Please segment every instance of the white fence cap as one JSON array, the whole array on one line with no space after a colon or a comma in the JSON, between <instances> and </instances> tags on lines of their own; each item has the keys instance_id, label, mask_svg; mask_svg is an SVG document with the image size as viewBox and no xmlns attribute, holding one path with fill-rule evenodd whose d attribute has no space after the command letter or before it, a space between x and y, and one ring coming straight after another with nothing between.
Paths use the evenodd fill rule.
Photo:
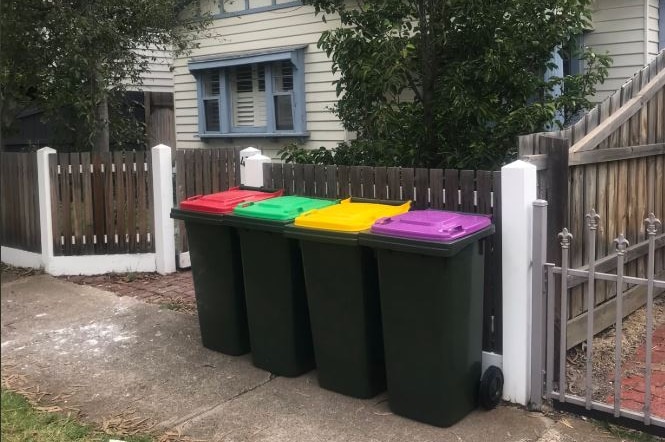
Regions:
<instances>
[{"instance_id":1,"label":"white fence cap","mask_svg":"<svg viewBox=\"0 0 665 442\"><path fill-rule=\"evenodd\" d=\"M259 149L251 146L241 150L240 153L241 157L248 157L252 156L261 152Z\"/></svg>"}]
</instances>

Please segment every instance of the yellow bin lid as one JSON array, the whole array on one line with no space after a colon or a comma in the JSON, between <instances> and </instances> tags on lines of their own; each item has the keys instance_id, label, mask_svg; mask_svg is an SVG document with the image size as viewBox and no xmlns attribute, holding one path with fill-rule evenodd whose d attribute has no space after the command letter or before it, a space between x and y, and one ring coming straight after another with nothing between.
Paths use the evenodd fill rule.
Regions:
<instances>
[{"instance_id":1,"label":"yellow bin lid","mask_svg":"<svg viewBox=\"0 0 665 442\"><path fill-rule=\"evenodd\" d=\"M359 232L370 228L377 219L384 217L389 217L408 212L411 204L410 201L398 206L378 203L360 202L352 202L350 198L343 200L339 204L319 209L315 209L295 218L294 224L295 226L327 230L347 232Z\"/></svg>"}]
</instances>

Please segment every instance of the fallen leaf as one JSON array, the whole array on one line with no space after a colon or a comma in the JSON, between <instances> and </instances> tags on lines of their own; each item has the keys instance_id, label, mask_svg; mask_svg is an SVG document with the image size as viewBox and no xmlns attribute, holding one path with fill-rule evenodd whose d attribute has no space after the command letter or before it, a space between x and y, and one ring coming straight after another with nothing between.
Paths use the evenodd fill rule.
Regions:
<instances>
[{"instance_id":1,"label":"fallen leaf","mask_svg":"<svg viewBox=\"0 0 665 442\"><path fill-rule=\"evenodd\" d=\"M568 419L561 419L560 423L571 429L575 429L574 428L567 420Z\"/></svg>"}]
</instances>

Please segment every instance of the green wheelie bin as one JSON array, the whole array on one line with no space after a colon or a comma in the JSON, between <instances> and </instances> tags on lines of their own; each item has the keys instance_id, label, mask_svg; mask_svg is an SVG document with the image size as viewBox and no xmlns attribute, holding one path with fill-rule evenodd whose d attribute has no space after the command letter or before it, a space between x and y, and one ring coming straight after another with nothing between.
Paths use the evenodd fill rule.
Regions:
<instances>
[{"instance_id":1,"label":"green wheelie bin","mask_svg":"<svg viewBox=\"0 0 665 442\"><path fill-rule=\"evenodd\" d=\"M369 398L385 390L385 374L377 273L376 263L371 249L358 245L358 233L369 228L377 218L399 214L409 210L410 202L391 202L376 200L347 199L337 205L299 216L292 226L287 227L287 236L299 239L302 252L319 386L346 395L361 398Z\"/></svg>"},{"instance_id":2,"label":"green wheelie bin","mask_svg":"<svg viewBox=\"0 0 665 442\"><path fill-rule=\"evenodd\" d=\"M284 190L277 191L240 186L222 192L191 197L181 202L178 209L174 208L171 212L172 218L184 221L186 227L195 293L202 343L204 347L230 355L241 355L250 351L239 244L235 230L223 224L224 217L231 212L236 205L245 202L258 201L280 196Z\"/></svg>"},{"instance_id":3,"label":"green wheelie bin","mask_svg":"<svg viewBox=\"0 0 665 442\"><path fill-rule=\"evenodd\" d=\"M360 244L373 248L377 254L389 405L396 414L441 427L449 427L477 407L481 373L484 252L484 238L494 233L494 228L488 216L436 210L421 210L378 220L368 233L360 234Z\"/></svg>"},{"instance_id":4,"label":"green wheelie bin","mask_svg":"<svg viewBox=\"0 0 665 442\"><path fill-rule=\"evenodd\" d=\"M287 238L283 234L284 227L302 213L339 203L339 201L295 196L285 196L255 203L241 204L224 221L229 225L234 226L238 233L240 242L252 357L254 365L277 375L291 377L301 375L315 367L301 256L297 241Z\"/></svg>"}]
</instances>

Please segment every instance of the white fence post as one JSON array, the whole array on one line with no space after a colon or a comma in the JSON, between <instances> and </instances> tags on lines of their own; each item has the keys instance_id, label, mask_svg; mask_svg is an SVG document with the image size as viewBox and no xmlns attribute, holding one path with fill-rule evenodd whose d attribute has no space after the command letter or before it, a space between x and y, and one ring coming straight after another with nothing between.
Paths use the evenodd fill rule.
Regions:
<instances>
[{"instance_id":1,"label":"white fence post","mask_svg":"<svg viewBox=\"0 0 665 442\"><path fill-rule=\"evenodd\" d=\"M504 379L503 399L525 405L529 400L530 368L531 293L532 287L532 229L533 203L536 199L537 171L536 166L522 161L516 161L501 168L502 233L503 321L503 367Z\"/></svg>"},{"instance_id":2,"label":"white fence post","mask_svg":"<svg viewBox=\"0 0 665 442\"><path fill-rule=\"evenodd\" d=\"M261 154L256 154L245 159L245 174L244 179L240 182L244 185L254 187L263 187L264 183L263 174L263 164L272 162L270 158Z\"/></svg>"},{"instance_id":3,"label":"white fence post","mask_svg":"<svg viewBox=\"0 0 665 442\"><path fill-rule=\"evenodd\" d=\"M173 191L172 172L171 147L161 144L151 148L152 164L154 211L154 236L156 267L156 271L161 274L172 273L176 271L175 258L175 241L174 222L170 217L170 212L173 206Z\"/></svg>"},{"instance_id":4,"label":"white fence post","mask_svg":"<svg viewBox=\"0 0 665 442\"><path fill-rule=\"evenodd\" d=\"M39 202L39 208L42 264L46 271L49 271L50 264L54 254L54 242L52 218L51 181L49 171L49 155L56 155L56 150L49 147L45 147L37 151L38 194Z\"/></svg>"},{"instance_id":5,"label":"white fence post","mask_svg":"<svg viewBox=\"0 0 665 442\"><path fill-rule=\"evenodd\" d=\"M246 185L246 179L247 175L246 168L246 160L252 156L262 153L259 149L252 147L248 147L243 149L239 152L240 168L240 180L241 184Z\"/></svg>"}]
</instances>

